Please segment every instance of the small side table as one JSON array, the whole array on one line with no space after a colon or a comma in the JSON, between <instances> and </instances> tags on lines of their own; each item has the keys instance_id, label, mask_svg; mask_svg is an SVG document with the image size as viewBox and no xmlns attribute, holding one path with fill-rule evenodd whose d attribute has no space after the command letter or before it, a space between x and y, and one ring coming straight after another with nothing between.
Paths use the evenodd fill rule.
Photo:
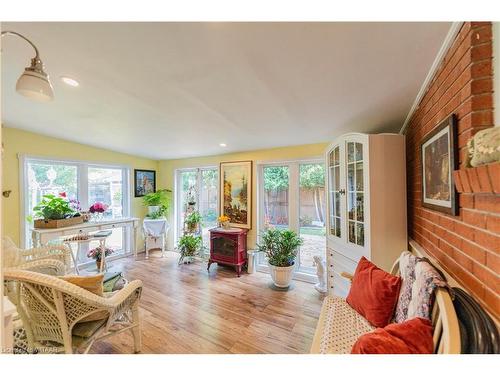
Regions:
<instances>
[{"instance_id":1,"label":"small side table","mask_svg":"<svg viewBox=\"0 0 500 375\"><path fill-rule=\"evenodd\" d=\"M84 243L89 243L93 241L99 241L99 246L101 249L101 261L99 270L99 273L102 273L105 262L105 247L106 239L111 235L97 237L90 235L88 239L82 240L63 240L63 242L69 247L70 251L74 264L76 274L79 275L78 262L78 257L75 257L71 248L71 243L77 243L75 244Z\"/></svg>"},{"instance_id":2,"label":"small side table","mask_svg":"<svg viewBox=\"0 0 500 375\"><path fill-rule=\"evenodd\" d=\"M143 223L144 244L146 255L146 259L150 258L149 257L149 249L160 248L162 252L162 258L164 255L166 238L169 228L169 222L165 219L154 219L144 218Z\"/></svg>"}]
</instances>

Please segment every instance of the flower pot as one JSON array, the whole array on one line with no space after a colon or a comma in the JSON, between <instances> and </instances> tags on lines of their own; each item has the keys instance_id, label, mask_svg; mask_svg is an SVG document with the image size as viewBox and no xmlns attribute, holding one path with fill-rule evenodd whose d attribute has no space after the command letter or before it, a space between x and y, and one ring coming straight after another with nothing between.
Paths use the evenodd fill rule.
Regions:
<instances>
[{"instance_id":1,"label":"flower pot","mask_svg":"<svg viewBox=\"0 0 500 375\"><path fill-rule=\"evenodd\" d=\"M270 273L275 286L282 288L286 288L290 285L295 267L295 264L291 266L287 267L279 267L269 264Z\"/></svg>"},{"instance_id":2,"label":"flower pot","mask_svg":"<svg viewBox=\"0 0 500 375\"><path fill-rule=\"evenodd\" d=\"M159 206L148 206L148 214L151 215L155 214L159 211L161 207Z\"/></svg>"}]
</instances>

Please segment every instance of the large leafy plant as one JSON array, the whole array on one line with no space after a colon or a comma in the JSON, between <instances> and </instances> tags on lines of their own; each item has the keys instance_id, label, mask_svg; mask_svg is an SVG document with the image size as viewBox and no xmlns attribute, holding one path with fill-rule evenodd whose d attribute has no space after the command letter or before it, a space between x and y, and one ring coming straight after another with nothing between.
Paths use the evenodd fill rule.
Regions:
<instances>
[{"instance_id":1,"label":"large leafy plant","mask_svg":"<svg viewBox=\"0 0 500 375\"><path fill-rule=\"evenodd\" d=\"M35 218L41 218L47 220L58 220L73 217L79 214L78 212L71 208L71 204L65 197L61 196L57 196L50 194L48 194L43 196L39 204L33 208Z\"/></svg>"},{"instance_id":2,"label":"large leafy plant","mask_svg":"<svg viewBox=\"0 0 500 375\"><path fill-rule=\"evenodd\" d=\"M190 234L185 234L180 238L177 246L180 252L181 256L179 260L179 264L183 261L185 257L197 255L202 248L203 248L203 244L201 236L198 236Z\"/></svg>"},{"instance_id":3,"label":"large leafy plant","mask_svg":"<svg viewBox=\"0 0 500 375\"><path fill-rule=\"evenodd\" d=\"M170 196L171 190L165 189L161 189L151 193L146 194L143 198L143 204L146 206L160 206L159 212L159 216L154 218L161 217L167 215L170 207Z\"/></svg>"},{"instance_id":4,"label":"large leafy plant","mask_svg":"<svg viewBox=\"0 0 500 375\"><path fill-rule=\"evenodd\" d=\"M257 246L259 250L265 253L268 259L270 265L278 267L288 267L294 265L299 246L303 244L303 241L298 234L291 230L282 230L274 228L270 228L263 232L260 242Z\"/></svg>"}]
</instances>

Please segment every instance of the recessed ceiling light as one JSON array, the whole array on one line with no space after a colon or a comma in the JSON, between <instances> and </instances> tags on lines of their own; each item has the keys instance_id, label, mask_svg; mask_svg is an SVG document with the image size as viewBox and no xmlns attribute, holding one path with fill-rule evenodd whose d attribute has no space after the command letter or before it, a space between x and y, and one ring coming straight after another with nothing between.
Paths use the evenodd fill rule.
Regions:
<instances>
[{"instance_id":1,"label":"recessed ceiling light","mask_svg":"<svg viewBox=\"0 0 500 375\"><path fill-rule=\"evenodd\" d=\"M64 83L70 86L75 87L79 86L79 82L72 78L64 76L62 76L61 79Z\"/></svg>"},{"instance_id":2,"label":"recessed ceiling light","mask_svg":"<svg viewBox=\"0 0 500 375\"><path fill-rule=\"evenodd\" d=\"M220 147L225 147L228 145L224 143L220 143L220 145L219 143Z\"/></svg>"}]
</instances>

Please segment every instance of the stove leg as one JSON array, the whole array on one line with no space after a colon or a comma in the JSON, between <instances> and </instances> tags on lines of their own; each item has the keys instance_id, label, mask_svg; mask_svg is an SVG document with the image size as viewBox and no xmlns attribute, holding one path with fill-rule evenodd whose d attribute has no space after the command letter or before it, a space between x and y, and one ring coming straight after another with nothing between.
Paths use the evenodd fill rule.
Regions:
<instances>
[{"instance_id":1,"label":"stove leg","mask_svg":"<svg viewBox=\"0 0 500 375\"><path fill-rule=\"evenodd\" d=\"M240 264L238 267L237 265L237 276L240 277L241 273L242 267Z\"/></svg>"},{"instance_id":2,"label":"stove leg","mask_svg":"<svg viewBox=\"0 0 500 375\"><path fill-rule=\"evenodd\" d=\"M211 264L214 263L210 260L208 261L207 272L209 272Z\"/></svg>"}]
</instances>

